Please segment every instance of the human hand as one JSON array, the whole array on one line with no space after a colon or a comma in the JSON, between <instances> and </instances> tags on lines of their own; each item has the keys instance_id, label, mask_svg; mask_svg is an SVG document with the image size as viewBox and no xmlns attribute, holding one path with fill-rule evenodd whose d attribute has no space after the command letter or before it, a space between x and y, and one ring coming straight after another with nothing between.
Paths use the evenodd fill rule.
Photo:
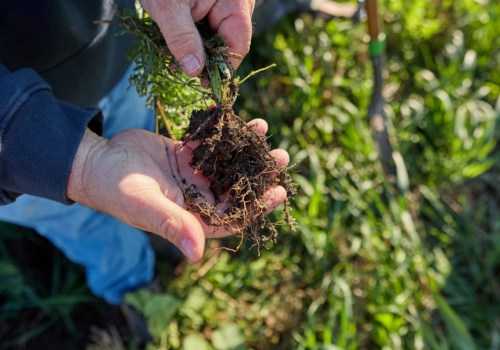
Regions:
<instances>
[{"instance_id":1,"label":"human hand","mask_svg":"<svg viewBox=\"0 0 500 350\"><path fill-rule=\"evenodd\" d=\"M201 38L194 23L206 17L212 30L223 36L229 48L230 52L238 54L243 57L249 52L252 32L251 18L255 4L255 0L141 0L144 8L158 25L172 54L180 63L185 73L192 77L200 74L205 64L205 56ZM237 59L229 59L236 69L241 62Z\"/></svg>"},{"instance_id":2,"label":"human hand","mask_svg":"<svg viewBox=\"0 0 500 350\"><path fill-rule=\"evenodd\" d=\"M134 129L120 133L108 141L87 130L74 160L68 183L67 196L72 200L94 209L108 214L134 227L157 234L171 241L192 261L197 261L202 257L206 238L223 237L232 234L231 228L209 226L196 214L187 211L181 186L194 184L207 200L215 205L223 202L224 198L218 198L210 191L208 179L200 172L196 172L189 165L191 158L190 146L185 147L177 153L180 143L144 130ZM265 195L267 209L271 211L286 199L286 190L280 186L273 186L267 190ZM271 151L279 167L285 168L290 160L286 151L278 149ZM267 123L259 118L251 122L252 131L263 134L267 132Z\"/></svg>"}]
</instances>

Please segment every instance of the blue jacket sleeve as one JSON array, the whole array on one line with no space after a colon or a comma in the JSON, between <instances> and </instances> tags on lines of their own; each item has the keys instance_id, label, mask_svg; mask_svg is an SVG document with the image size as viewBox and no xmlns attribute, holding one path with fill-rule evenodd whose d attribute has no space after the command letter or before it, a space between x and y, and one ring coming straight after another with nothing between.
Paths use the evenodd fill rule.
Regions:
<instances>
[{"instance_id":1,"label":"blue jacket sleeve","mask_svg":"<svg viewBox=\"0 0 500 350\"><path fill-rule=\"evenodd\" d=\"M33 69L23 69L10 73L4 66L0 65L0 204L12 203L20 194L28 194L53 200L67 204L71 203L66 194L67 182L74 157L87 126L97 133L102 133L102 115L97 108L81 108L57 100L52 94L50 87Z\"/></svg>"}]
</instances>

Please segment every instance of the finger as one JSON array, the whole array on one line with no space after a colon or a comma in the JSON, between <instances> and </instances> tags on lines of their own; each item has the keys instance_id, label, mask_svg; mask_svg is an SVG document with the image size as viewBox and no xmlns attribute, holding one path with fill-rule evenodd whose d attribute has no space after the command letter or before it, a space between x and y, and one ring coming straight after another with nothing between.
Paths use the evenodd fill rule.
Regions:
<instances>
[{"instance_id":1,"label":"finger","mask_svg":"<svg viewBox=\"0 0 500 350\"><path fill-rule=\"evenodd\" d=\"M284 187L277 185L271 187L267 189L264 195L264 199L266 204L266 213L268 214L278 207L280 204L284 202L287 196L287 193Z\"/></svg>"},{"instance_id":2,"label":"finger","mask_svg":"<svg viewBox=\"0 0 500 350\"><path fill-rule=\"evenodd\" d=\"M249 52L252 34L252 28L251 17L253 9L253 1L218 1L213 7L208 16L209 21L211 28L223 36L229 48L230 52L238 54L244 57ZM240 65L241 60L230 58L230 61L233 65L235 69Z\"/></svg>"},{"instance_id":3,"label":"finger","mask_svg":"<svg viewBox=\"0 0 500 350\"><path fill-rule=\"evenodd\" d=\"M205 234L205 238L221 238L229 236L234 234L235 230L229 227L223 226L213 226L206 223L203 220L199 215L200 214L195 214L195 215L199 220L200 223L203 228Z\"/></svg>"},{"instance_id":4,"label":"finger","mask_svg":"<svg viewBox=\"0 0 500 350\"><path fill-rule=\"evenodd\" d=\"M152 17L158 25L166 41L168 48L179 62L184 72L188 75L192 77L196 76L200 74L205 64L204 51L201 38L195 25L192 15L190 5L184 1L156 1L154 10Z\"/></svg>"},{"instance_id":5,"label":"finger","mask_svg":"<svg viewBox=\"0 0 500 350\"><path fill-rule=\"evenodd\" d=\"M262 136L266 134L268 130L268 125L266 121L262 119L258 118L256 118L247 123L247 128L252 131Z\"/></svg>"},{"instance_id":6,"label":"finger","mask_svg":"<svg viewBox=\"0 0 500 350\"><path fill-rule=\"evenodd\" d=\"M287 194L285 189L281 186L272 186L266 190L263 197L266 208L266 214L268 214L285 201ZM204 229L206 238L223 238L236 233L237 229L233 227L221 226L211 226L204 223L200 218L203 229ZM228 208L229 204L223 204L218 207L218 212L222 213L224 209Z\"/></svg>"},{"instance_id":7,"label":"finger","mask_svg":"<svg viewBox=\"0 0 500 350\"><path fill-rule=\"evenodd\" d=\"M140 216L146 223L148 231L155 233L170 241L180 249L186 256L190 260L194 262L200 260L203 254L205 243L204 231L196 217L175 203L169 200L159 193L158 195L153 195L149 196L141 204L143 215Z\"/></svg>"},{"instance_id":8,"label":"finger","mask_svg":"<svg viewBox=\"0 0 500 350\"><path fill-rule=\"evenodd\" d=\"M278 166L278 170L282 170L286 168L290 160L290 158L288 154L285 150L279 149L274 149L276 150L272 150L268 153L274 158L277 168ZM269 174L271 180L274 180L278 176L278 172L271 172L273 173Z\"/></svg>"},{"instance_id":9,"label":"finger","mask_svg":"<svg viewBox=\"0 0 500 350\"><path fill-rule=\"evenodd\" d=\"M192 7L191 11L192 17L195 22L197 22L203 19L211 10L214 5L217 1L218 0L206 0L202 1L195 1Z\"/></svg>"},{"instance_id":10,"label":"finger","mask_svg":"<svg viewBox=\"0 0 500 350\"><path fill-rule=\"evenodd\" d=\"M270 155L274 157L276 164L277 165L279 169L285 169L288 165L290 161L289 153L282 149L274 149L269 152Z\"/></svg>"},{"instance_id":11,"label":"finger","mask_svg":"<svg viewBox=\"0 0 500 350\"><path fill-rule=\"evenodd\" d=\"M290 159L289 154L285 150L281 149L270 150L269 154L274 158L276 165L278 169L284 169L288 166ZM219 203L216 208L221 212L225 210L230 207L230 202L228 201L228 197L230 189L218 197ZM273 172L268 174L271 180L273 180L278 176L277 172Z\"/></svg>"}]
</instances>

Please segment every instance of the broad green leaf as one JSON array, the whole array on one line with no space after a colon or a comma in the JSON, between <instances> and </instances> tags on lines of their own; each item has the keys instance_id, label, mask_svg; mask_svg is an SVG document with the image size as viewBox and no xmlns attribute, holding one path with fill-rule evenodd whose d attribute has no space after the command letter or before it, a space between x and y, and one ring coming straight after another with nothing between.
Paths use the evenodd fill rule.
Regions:
<instances>
[{"instance_id":1,"label":"broad green leaf","mask_svg":"<svg viewBox=\"0 0 500 350\"><path fill-rule=\"evenodd\" d=\"M210 344L205 340L201 334L188 334L184 339L182 347L183 350L206 350L210 349Z\"/></svg>"},{"instance_id":2,"label":"broad green leaf","mask_svg":"<svg viewBox=\"0 0 500 350\"><path fill-rule=\"evenodd\" d=\"M216 350L243 350L247 349L245 338L239 327L235 324L228 324L221 327L214 331L212 339L212 344Z\"/></svg>"},{"instance_id":3,"label":"broad green leaf","mask_svg":"<svg viewBox=\"0 0 500 350\"><path fill-rule=\"evenodd\" d=\"M167 294L155 294L146 289L140 289L139 291L125 294L125 301L138 310L146 319L148 323L148 328L154 338L155 339L159 339L163 331L165 330L182 303L174 296Z\"/></svg>"}]
</instances>

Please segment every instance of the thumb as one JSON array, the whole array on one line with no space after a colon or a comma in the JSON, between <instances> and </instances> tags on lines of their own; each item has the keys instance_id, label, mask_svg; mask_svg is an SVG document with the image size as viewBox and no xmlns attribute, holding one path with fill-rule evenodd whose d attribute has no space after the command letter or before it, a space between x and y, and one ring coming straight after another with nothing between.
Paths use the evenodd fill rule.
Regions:
<instances>
[{"instance_id":1,"label":"thumb","mask_svg":"<svg viewBox=\"0 0 500 350\"><path fill-rule=\"evenodd\" d=\"M183 1L173 1L168 8L160 9L150 14L158 25L166 41L168 48L179 62L184 72L188 75L192 77L199 75L203 69L205 61L202 40L193 20L190 5ZM161 4L161 2L156 3Z\"/></svg>"},{"instance_id":2,"label":"thumb","mask_svg":"<svg viewBox=\"0 0 500 350\"><path fill-rule=\"evenodd\" d=\"M147 224L152 228L151 231L169 240L180 249L189 260L195 262L201 259L204 251L205 241L205 237L203 229L198 220L190 213L175 203L166 198L161 194L149 197L144 212L151 213L142 217L150 222Z\"/></svg>"}]
</instances>

